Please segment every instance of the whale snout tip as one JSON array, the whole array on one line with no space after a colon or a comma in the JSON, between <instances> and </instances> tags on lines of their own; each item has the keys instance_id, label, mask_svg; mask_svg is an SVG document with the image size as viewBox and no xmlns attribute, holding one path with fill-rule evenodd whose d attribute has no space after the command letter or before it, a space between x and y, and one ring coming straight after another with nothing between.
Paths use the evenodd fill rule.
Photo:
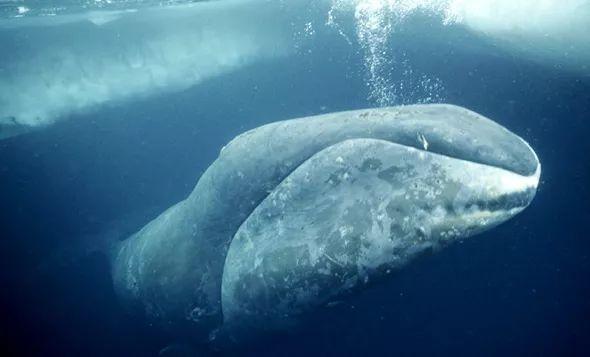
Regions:
<instances>
[{"instance_id":1,"label":"whale snout tip","mask_svg":"<svg viewBox=\"0 0 590 357\"><path fill-rule=\"evenodd\" d=\"M536 154L526 142L522 141L528 150L527 155L522 155L523 162L515 162L522 167L534 168L531 174L527 174L516 172L503 168L488 166L476 169L476 174L463 174L462 183L469 188L464 195L460 195L455 201L456 210L461 217L461 221L475 233L488 230L511 219L523 211L533 202L539 186L541 174L541 165ZM515 149L523 153L523 147Z\"/></svg>"},{"instance_id":2,"label":"whale snout tip","mask_svg":"<svg viewBox=\"0 0 590 357\"><path fill-rule=\"evenodd\" d=\"M520 191L523 198L521 202L522 202L521 209L519 212L523 210L529 206L533 201L537 193L539 187L541 174L541 165L537 158L537 164L536 169L534 173L526 178L525 182L521 188Z\"/></svg>"},{"instance_id":3,"label":"whale snout tip","mask_svg":"<svg viewBox=\"0 0 590 357\"><path fill-rule=\"evenodd\" d=\"M528 175L520 174L517 180L506 176L503 180L503 184L508 191L511 192L511 196L514 197L513 201L516 202L517 208L520 208L519 212L529 206L535 198L539 186L542 168L537 154L527 142L521 138L519 138L524 148L522 151L526 151L528 154L521 157L523 167L528 167L535 170L531 170L532 173Z\"/></svg>"}]
</instances>

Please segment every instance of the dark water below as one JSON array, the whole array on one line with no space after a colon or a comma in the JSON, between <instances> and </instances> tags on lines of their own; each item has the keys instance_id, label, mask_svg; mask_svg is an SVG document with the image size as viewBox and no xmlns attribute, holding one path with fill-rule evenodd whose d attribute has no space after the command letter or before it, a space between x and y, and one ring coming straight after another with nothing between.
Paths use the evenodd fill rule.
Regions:
<instances>
[{"instance_id":1,"label":"dark water below","mask_svg":"<svg viewBox=\"0 0 590 357\"><path fill-rule=\"evenodd\" d=\"M173 342L181 342L156 330L139 318L128 316L115 299L106 257L99 253L80 255L78 247L108 232L125 236L188 194L205 168L213 161L224 144L239 133L267 122L325 112L373 106L365 84L361 56L343 41L324 46L321 35L305 55L259 63L211 80L183 92L114 104L30 134L0 141L0 280L2 304L0 334L3 349L16 355L151 356ZM466 49L401 36L395 44L416 73L434 74L445 84L442 96L446 102L462 105L492 118L527 140L537 153L543 166L542 183L534 203L518 217L498 228L416 262L390 280L318 315L302 328L247 345L225 354L269 355L385 355L408 356L429 355L582 356L590 354L590 236L586 230L590 217L590 78L521 59L476 42ZM406 95L405 102L419 101L425 95L418 90L415 95ZM213 353L207 346L194 346L197 356ZM477 41L466 35L463 41Z\"/></svg>"}]
</instances>

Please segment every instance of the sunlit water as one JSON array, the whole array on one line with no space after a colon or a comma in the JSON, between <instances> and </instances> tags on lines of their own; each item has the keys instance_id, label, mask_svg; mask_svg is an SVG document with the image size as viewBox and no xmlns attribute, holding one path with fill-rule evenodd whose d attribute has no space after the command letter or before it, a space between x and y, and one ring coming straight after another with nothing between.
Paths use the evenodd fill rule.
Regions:
<instances>
[{"instance_id":1,"label":"sunlit water","mask_svg":"<svg viewBox=\"0 0 590 357\"><path fill-rule=\"evenodd\" d=\"M329 309L303 329L244 347L235 353L300 355L387 354L584 355L588 350L585 328L590 292L586 284L590 268L585 223L589 217L588 114L590 110L590 2L583 0L397 0L363 0L73 1L13 1L0 1L0 184L2 236L1 258L7 267L2 273L10 314L5 321L9 347L39 355L157 355L163 348L209 354L217 348L200 342L187 348L190 339L153 328L120 308L112 292L106 259L99 253L106 241L125 238L191 191L196 181L227 141L246 130L273 121L334 111L403 104L450 102L484 113L532 143L545 167L537 200L522 216L496 230L415 265L391 282Z\"/></svg>"}]
</instances>

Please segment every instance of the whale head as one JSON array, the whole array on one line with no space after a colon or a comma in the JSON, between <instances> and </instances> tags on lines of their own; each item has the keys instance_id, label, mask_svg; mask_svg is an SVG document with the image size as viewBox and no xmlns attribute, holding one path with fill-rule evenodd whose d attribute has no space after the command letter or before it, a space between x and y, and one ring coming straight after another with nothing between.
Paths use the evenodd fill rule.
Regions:
<instances>
[{"instance_id":1,"label":"whale head","mask_svg":"<svg viewBox=\"0 0 590 357\"><path fill-rule=\"evenodd\" d=\"M529 205L535 195L540 175L540 164L534 152L526 142L504 128L475 113L454 106L436 105L408 108L389 108L349 113L348 126L365 126L366 134L344 139L317 152L291 172L253 211L238 229L232 241L225 261L222 288L222 305L225 324L235 330L250 332L263 326L273 329L288 326L305 313L384 278L426 252L435 251L451 243L490 229L513 217ZM390 132L375 123L391 123Z\"/></svg>"}]
</instances>

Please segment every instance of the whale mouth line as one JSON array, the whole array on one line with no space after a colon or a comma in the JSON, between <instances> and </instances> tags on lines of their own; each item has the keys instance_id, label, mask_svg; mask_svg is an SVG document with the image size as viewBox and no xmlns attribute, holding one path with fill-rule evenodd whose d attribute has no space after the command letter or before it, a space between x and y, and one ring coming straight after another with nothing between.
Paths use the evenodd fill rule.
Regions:
<instances>
[{"instance_id":1,"label":"whale mouth line","mask_svg":"<svg viewBox=\"0 0 590 357\"><path fill-rule=\"evenodd\" d=\"M478 199L471 199L463 204L467 209L476 208L481 211L495 212L506 211L510 211L516 209L523 209L527 207L530 202L530 197L535 194L536 188L532 187L527 187L520 191L505 193L488 200Z\"/></svg>"}]
</instances>

